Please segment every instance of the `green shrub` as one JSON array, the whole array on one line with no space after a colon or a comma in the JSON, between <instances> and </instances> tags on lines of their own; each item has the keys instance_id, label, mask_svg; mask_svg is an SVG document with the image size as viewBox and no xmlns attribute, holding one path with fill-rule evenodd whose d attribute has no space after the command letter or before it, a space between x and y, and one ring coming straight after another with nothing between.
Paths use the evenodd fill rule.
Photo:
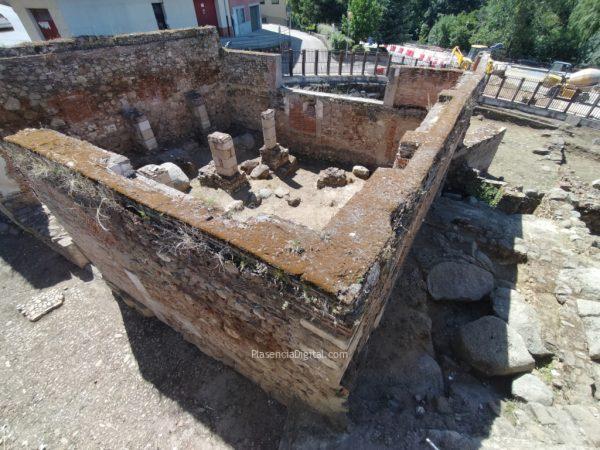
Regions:
<instances>
[{"instance_id":1,"label":"green shrub","mask_svg":"<svg viewBox=\"0 0 600 450\"><path fill-rule=\"evenodd\" d=\"M335 50L345 50L347 46L348 48L352 48L354 43L352 39L338 31L333 33L332 33L330 38L331 42L331 47Z\"/></svg>"},{"instance_id":2,"label":"green shrub","mask_svg":"<svg viewBox=\"0 0 600 450\"><path fill-rule=\"evenodd\" d=\"M317 24L317 33L318 33L327 37L328 39L335 32L334 28L330 25L326 24Z\"/></svg>"}]
</instances>

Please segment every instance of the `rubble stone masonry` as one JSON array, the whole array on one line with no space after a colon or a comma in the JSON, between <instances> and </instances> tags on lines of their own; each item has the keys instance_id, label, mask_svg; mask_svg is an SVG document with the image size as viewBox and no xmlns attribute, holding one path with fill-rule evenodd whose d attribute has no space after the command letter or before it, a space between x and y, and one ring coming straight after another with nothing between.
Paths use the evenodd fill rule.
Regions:
<instances>
[{"instance_id":1,"label":"rubble stone masonry","mask_svg":"<svg viewBox=\"0 0 600 450\"><path fill-rule=\"evenodd\" d=\"M10 92L1 91L3 134L25 125L48 125L56 115L65 122L65 130L91 143L47 129L26 129L3 139L0 148L9 166L56 216L86 257L96 266L117 294L143 306L207 353L244 374L282 402L300 401L331 417L343 412L349 387L342 381L353 356L362 348L379 322L412 241L446 174L455 149L463 141L474 100L480 89L483 71L464 73L451 88L436 92L436 102L427 110L421 105L392 106L320 93L306 93L281 89L279 56L219 49L214 30L200 29L165 33L164 43L153 33L132 37L115 38L115 47L107 48L104 40L55 44L56 52L45 49L32 56L30 49L1 61L1 82ZM264 215L240 223L213 205L143 177L132 177L114 165L128 166L122 157L93 145L101 143L120 154L131 141L131 133L125 137L126 124L118 122L117 131L103 131L123 100L147 116L159 145L197 130L200 124L185 102L186 91L201 90L213 126L222 127L235 122L260 131L262 110L275 108L278 139L295 153L348 162L368 161L374 168L373 174L323 229L317 232L279 217ZM99 78L116 83L89 85L87 80ZM26 65L17 60L34 58L27 78ZM17 76L25 76L25 88L18 90ZM96 102L88 105L86 95L93 95ZM112 69L107 60L120 65Z\"/></svg>"}]
</instances>

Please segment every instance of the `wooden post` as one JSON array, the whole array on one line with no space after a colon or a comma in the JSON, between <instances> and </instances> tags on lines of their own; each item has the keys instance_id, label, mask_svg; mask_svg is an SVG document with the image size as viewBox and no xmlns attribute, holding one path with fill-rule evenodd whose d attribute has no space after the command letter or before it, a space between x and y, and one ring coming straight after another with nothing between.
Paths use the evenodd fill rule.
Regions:
<instances>
[{"instance_id":1,"label":"wooden post","mask_svg":"<svg viewBox=\"0 0 600 450\"><path fill-rule=\"evenodd\" d=\"M379 48L377 47L375 55L375 61L373 75L376 76L377 74L378 62Z\"/></svg>"},{"instance_id":2,"label":"wooden post","mask_svg":"<svg viewBox=\"0 0 600 450\"><path fill-rule=\"evenodd\" d=\"M539 89L542 85L542 84L541 80L536 86L533 93L531 97L527 103L528 107L535 99L535 97Z\"/></svg>"},{"instance_id":3,"label":"wooden post","mask_svg":"<svg viewBox=\"0 0 600 450\"><path fill-rule=\"evenodd\" d=\"M318 68L319 54L319 50L315 50L315 55L314 72L315 76L318 76Z\"/></svg>"},{"instance_id":4,"label":"wooden post","mask_svg":"<svg viewBox=\"0 0 600 450\"><path fill-rule=\"evenodd\" d=\"M390 67L391 67L392 58L392 54L390 53L388 56L388 58L386 70L386 76L389 76Z\"/></svg>"},{"instance_id":5,"label":"wooden post","mask_svg":"<svg viewBox=\"0 0 600 450\"><path fill-rule=\"evenodd\" d=\"M327 74L329 77L330 73L331 57L331 53L328 49L327 54Z\"/></svg>"},{"instance_id":6,"label":"wooden post","mask_svg":"<svg viewBox=\"0 0 600 450\"><path fill-rule=\"evenodd\" d=\"M306 51L304 48L301 53L302 57L302 58L301 70L303 78L306 75L305 70L306 55Z\"/></svg>"},{"instance_id":7,"label":"wooden post","mask_svg":"<svg viewBox=\"0 0 600 450\"><path fill-rule=\"evenodd\" d=\"M407 57L403 56L402 57L400 64L400 65L404 65L405 63L405 58Z\"/></svg>"},{"instance_id":8,"label":"wooden post","mask_svg":"<svg viewBox=\"0 0 600 450\"><path fill-rule=\"evenodd\" d=\"M344 55L343 51L340 51L339 54L338 75L342 76L341 75L342 73L343 59Z\"/></svg>"},{"instance_id":9,"label":"wooden post","mask_svg":"<svg viewBox=\"0 0 600 450\"><path fill-rule=\"evenodd\" d=\"M511 103L514 102L525 80L525 78L522 78L519 83L517 88L511 100Z\"/></svg>"},{"instance_id":10,"label":"wooden post","mask_svg":"<svg viewBox=\"0 0 600 450\"><path fill-rule=\"evenodd\" d=\"M366 50L363 54L362 69L361 75L363 76L365 75L365 71L367 58L367 53Z\"/></svg>"},{"instance_id":11,"label":"wooden post","mask_svg":"<svg viewBox=\"0 0 600 450\"><path fill-rule=\"evenodd\" d=\"M354 51L351 51L350 71L350 73L351 77L353 75L354 63L355 59L355 55Z\"/></svg>"}]
</instances>

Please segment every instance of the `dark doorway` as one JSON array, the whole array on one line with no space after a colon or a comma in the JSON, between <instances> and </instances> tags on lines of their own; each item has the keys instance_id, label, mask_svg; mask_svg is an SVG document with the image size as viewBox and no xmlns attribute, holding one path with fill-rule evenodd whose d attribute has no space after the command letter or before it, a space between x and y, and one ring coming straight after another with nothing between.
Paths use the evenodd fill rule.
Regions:
<instances>
[{"instance_id":1,"label":"dark doorway","mask_svg":"<svg viewBox=\"0 0 600 450\"><path fill-rule=\"evenodd\" d=\"M251 30L254 31L261 29L260 10L260 9L259 5L252 5L254 6L250 6L251 26Z\"/></svg>"},{"instance_id":2,"label":"dark doorway","mask_svg":"<svg viewBox=\"0 0 600 450\"><path fill-rule=\"evenodd\" d=\"M213 25L218 28L217 14L215 5L214 0L194 0L194 6L196 14L197 20L199 26L206 25Z\"/></svg>"},{"instance_id":3,"label":"dark doorway","mask_svg":"<svg viewBox=\"0 0 600 450\"><path fill-rule=\"evenodd\" d=\"M55 24L48 10L46 9L28 9L34 20L37 24L45 40L57 39L61 37Z\"/></svg>"},{"instance_id":4,"label":"dark doorway","mask_svg":"<svg viewBox=\"0 0 600 450\"><path fill-rule=\"evenodd\" d=\"M168 29L168 26L166 21L166 17L163 4L162 2L158 3L152 3L152 5L154 13L158 27L159 30L163 30Z\"/></svg>"}]
</instances>

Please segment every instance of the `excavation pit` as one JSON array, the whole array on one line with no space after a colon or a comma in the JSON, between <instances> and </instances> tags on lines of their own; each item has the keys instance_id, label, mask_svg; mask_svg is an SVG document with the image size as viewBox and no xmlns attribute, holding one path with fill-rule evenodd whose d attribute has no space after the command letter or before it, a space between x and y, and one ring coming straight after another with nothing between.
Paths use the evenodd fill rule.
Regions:
<instances>
[{"instance_id":1,"label":"excavation pit","mask_svg":"<svg viewBox=\"0 0 600 450\"><path fill-rule=\"evenodd\" d=\"M221 49L215 28L205 27L106 38L79 39L0 50L0 124L2 159L3 194L0 207L8 211L17 199L45 205L118 296L144 313L156 315L209 355L238 370L286 405L299 401L332 418L344 413L350 386L345 376L355 354L361 350L381 319L392 288L415 235L443 181L455 150L462 141L484 76L482 63L476 72L391 66L383 101L287 87L282 84L281 55ZM248 182L227 191L199 185L197 173L212 163L220 177L246 177ZM235 199L268 189L272 192L260 205L228 208ZM240 168L249 160L258 158L268 168L271 177L254 179ZM327 181L339 187L317 188L318 173L328 167ZM236 144L236 131L251 130L254 142ZM371 171L366 181L348 173L357 164ZM140 172L144 165L163 166L166 159L178 166ZM285 189L302 200L295 207L285 200ZM183 180L172 187L164 183L166 174ZM354 179L346 184L338 177Z\"/></svg>"}]
</instances>

